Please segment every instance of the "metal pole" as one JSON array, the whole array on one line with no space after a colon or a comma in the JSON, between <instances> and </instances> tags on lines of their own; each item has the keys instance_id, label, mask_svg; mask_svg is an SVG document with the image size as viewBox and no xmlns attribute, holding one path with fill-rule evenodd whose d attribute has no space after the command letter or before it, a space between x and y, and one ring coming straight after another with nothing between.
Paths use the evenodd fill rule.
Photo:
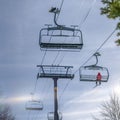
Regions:
<instances>
[{"instance_id":1,"label":"metal pole","mask_svg":"<svg viewBox=\"0 0 120 120\"><path fill-rule=\"evenodd\" d=\"M54 120L59 120L58 109L58 105L57 92L57 82L58 78L53 78L54 82Z\"/></svg>"}]
</instances>

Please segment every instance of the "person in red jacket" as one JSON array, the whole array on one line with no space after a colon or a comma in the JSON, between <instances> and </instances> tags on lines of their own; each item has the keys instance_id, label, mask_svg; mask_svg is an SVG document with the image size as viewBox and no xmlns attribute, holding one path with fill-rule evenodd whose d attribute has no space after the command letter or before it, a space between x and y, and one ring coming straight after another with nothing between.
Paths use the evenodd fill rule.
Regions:
<instances>
[{"instance_id":1,"label":"person in red jacket","mask_svg":"<svg viewBox=\"0 0 120 120\"><path fill-rule=\"evenodd\" d=\"M102 76L100 72L99 71L96 77L96 85L98 85L98 82L100 86L101 82Z\"/></svg>"}]
</instances>

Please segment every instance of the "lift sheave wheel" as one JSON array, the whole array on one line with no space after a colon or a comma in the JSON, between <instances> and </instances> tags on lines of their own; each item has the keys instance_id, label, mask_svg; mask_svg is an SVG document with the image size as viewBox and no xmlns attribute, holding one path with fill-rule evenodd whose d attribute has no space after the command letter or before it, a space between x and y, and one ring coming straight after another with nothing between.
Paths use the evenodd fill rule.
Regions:
<instances>
[{"instance_id":1,"label":"lift sheave wheel","mask_svg":"<svg viewBox=\"0 0 120 120\"><path fill-rule=\"evenodd\" d=\"M28 101L28 103L26 105L26 110L43 110L43 105L41 101L37 101L33 100L32 101Z\"/></svg>"},{"instance_id":2,"label":"lift sheave wheel","mask_svg":"<svg viewBox=\"0 0 120 120\"><path fill-rule=\"evenodd\" d=\"M47 115L48 120L54 120L54 112L49 112ZM58 113L59 117L59 120L62 120L62 113L60 112Z\"/></svg>"},{"instance_id":3,"label":"lift sheave wheel","mask_svg":"<svg viewBox=\"0 0 120 120\"><path fill-rule=\"evenodd\" d=\"M70 66L63 66L49 65L37 65L37 67L41 68L39 70L39 74L38 72L37 78L58 78L73 79L74 78L74 74L72 74L72 68L74 67Z\"/></svg>"}]
</instances>

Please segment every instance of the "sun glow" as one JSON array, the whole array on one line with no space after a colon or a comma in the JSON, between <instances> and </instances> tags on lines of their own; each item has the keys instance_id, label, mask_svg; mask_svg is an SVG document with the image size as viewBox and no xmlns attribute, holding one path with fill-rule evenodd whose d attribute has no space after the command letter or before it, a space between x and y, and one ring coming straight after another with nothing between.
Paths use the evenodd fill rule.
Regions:
<instances>
[{"instance_id":1,"label":"sun glow","mask_svg":"<svg viewBox=\"0 0 120 120\"><path fill-rule=\"evenodd\" d=\"M20 95L18 96L13 96L5 97L1 100L5 103L24 103L28 101L35 100L39 100L40 95L39 97L39 95L35 95L33 98L31 95Z\"/></svg>"},{"instance_id":2,"label":"sun glow","mask_svg":"<svg viewBox=\"0 0 120 120\"><path fill-rule=\"evenodd\" d=\"M14 97L8 98L4 100L6 103L18 103L25 102L31 99L31 97L29 96L17 96L19 97Z\"/></svg>"},{"instance_id":3,"label":"sun glow","mask_svg":"<svg viewBox=\"0 0 120 120\"><path fill-rule=\"evenodd\" d=\"M19 102L24 101L26 101L30 99L30 97L26 96L21 96L19 97L13 98L13 101Z\"/></svg>"}]
</instances>

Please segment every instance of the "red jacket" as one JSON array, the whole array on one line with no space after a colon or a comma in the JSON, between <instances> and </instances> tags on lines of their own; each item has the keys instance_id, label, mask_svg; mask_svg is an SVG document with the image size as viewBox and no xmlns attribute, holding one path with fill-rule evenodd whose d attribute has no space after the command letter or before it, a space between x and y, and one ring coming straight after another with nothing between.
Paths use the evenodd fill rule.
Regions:
<instances>
[{"instance_id":1,"label":"red jacket","mask_svg":"<svg viewBox=\"0 0 120 120\"><path fill-rule=\"evenodd\" d=\"M99 73L98 73L96 78L97 80L101 80L102 79L102 75Z\"/></svg>"}]
</instances>

